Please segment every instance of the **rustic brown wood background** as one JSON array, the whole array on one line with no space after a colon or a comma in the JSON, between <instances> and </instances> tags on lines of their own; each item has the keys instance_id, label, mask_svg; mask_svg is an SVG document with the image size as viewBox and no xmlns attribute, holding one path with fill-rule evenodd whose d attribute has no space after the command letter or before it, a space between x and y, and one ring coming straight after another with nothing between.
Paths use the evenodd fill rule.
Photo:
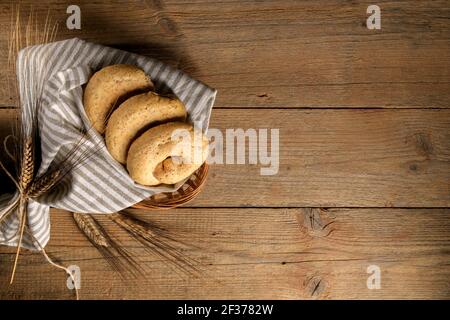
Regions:
<instances>
[{"instance_id":1,"label":"rustic brown wood background","mask_svg":"<svg viewBox=\"0 0 450 320\"><path fill-rule=\"evenodd\" d=\"M260 176L258 166L234 165L213 166L204 192L187 207L167 212L139 212L141 216L171 231L191 245L184 253L200 262L203 272L200 278L177 273L163 261L147 254L105 218L101 220L140 260L148 272L146 279L121 280L78 230L67 211L51 210L52 232L48 252L62 263L79 265L82 272L81 298L182 298L273 298L278 299L319 298L450 298L450 1L376 1L382 12L382 30L368 30L365 25L367 7L374 1L200 1L134 1L76 1L82 11L82 30L65 29L66 7L75 1L40 1L33 8L42 15L50 8L53 16L61 20L59 39L77 37L157 58L181 69L219 91L211 123L213 128L280 128L280 171L276 176ZM2 247L0 251L0 298L71 299L74 295L66 287L66 275L47 264L41 255L25 252L21 258L15 283L8 285L14 250ZM7 91L6 45L12 4L2 1L0 9L0 134L3 138L10 130L14 97ZM381 290L368 290L366 268L373 263L381 268ZM2 190L10 190L7 179L2 176ZM26 11L32 1L23 1L22 10Z\"/></svg>"}]
</instances>

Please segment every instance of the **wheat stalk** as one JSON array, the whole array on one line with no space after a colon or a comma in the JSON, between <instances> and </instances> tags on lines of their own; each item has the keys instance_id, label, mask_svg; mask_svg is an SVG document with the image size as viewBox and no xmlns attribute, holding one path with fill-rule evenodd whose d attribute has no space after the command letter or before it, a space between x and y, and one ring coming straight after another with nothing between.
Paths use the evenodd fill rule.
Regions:
<instances>
[{"instance_id":1,"label":"wheat stalk","mask_svg":"<svg viewBox=\"0 0 450 320\"><path fill-rule=\"evenodd\" d=\"M91 242L97 245L104 247L111 247L105 234L93 217L87 214L73 213L73 218L79 228L86 236Z\"/></svg>"},{"instance_id":2,"label":"wheat stalk","mask_svg":"<svg viewBox=\"0 0 450 320\"><path fill-rule=\"evenodd\" d=\"M23 239L24 232L26 224L27 216L27 202L26 198L21 197L19 203L19 209L18 209L20 217L19 228L19 234L18 245L14 261L12 273L11 272L10 284L12 284L14 280L16 270L20 253L21 244Z\"/></svg>"}]
</instances>

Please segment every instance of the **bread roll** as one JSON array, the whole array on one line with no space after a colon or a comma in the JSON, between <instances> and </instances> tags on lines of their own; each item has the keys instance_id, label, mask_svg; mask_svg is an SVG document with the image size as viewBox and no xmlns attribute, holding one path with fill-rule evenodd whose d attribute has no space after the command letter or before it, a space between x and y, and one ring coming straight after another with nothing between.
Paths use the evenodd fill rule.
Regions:
<instances>
[{"instance_id":1,"label":"bread roll","mask_svg":"<svg viewBox=\"0 0 450 320\"><path fill-rule=\"evenodd\" d=\"M140 69L132 65L118 64L105 67L94 74L89 81L84 92L84 105L86 113L93 127L102 135L105 130L107 117L111 112L116 103L126 96L134 93L153 89L153 84L147 75Z\"/></svg>"},{"instance_id":2,"label":"bread roll","mask_svg":"<svg viewBox=\"0 0 450 320\"><path fill-rule=\"evenodd\" d=\"M193 126L189 124L181 122L171 122L154 127L148 130L133 142L128 152L127 163L127 168L130 175L135 181L143 185L153 186L161 183L172 184L179 182L188 177L198 169L207 158L208 150L208 139L198 130L199 134L195 135ZM173 159L184 161L188 163L174 163ZM181 142L187 142L191 140L187 148Z\"/></svg>"},{"instance_id":3,"label":"bread roll","mask_svg":"<svg viewBox=\"0 0 450 320\"><path fill-rule=\"evenodd\" d=\"M186 117L186 110L182 102L178 99L161 96L153 92L148 92L130 98L120 105L112 114L108 121L105 137L107 147L111 155L120 163L125 164L128 150L132 142L142 130L158 123L178 120L179 121L184 121Z\"/></svg>"}]
</instances>

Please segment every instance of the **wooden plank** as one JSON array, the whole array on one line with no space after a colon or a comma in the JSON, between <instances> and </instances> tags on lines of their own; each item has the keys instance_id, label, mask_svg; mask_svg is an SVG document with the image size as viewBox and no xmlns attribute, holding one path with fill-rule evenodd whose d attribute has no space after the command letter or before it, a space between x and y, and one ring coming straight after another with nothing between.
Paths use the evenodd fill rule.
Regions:
<instances>
[{"instance_id":1,"label":"wooden plank","mask_svg":"<svg viewBox=\"0 0 450 320\"><path fill-rule=\"evenodd\" d=\"M201 1L134 1L124 3L120 1L97 2L79 1L82 12L82 30L68 30L65 25L67 1L53 1L37 4L32 1L23 1L22 10L27 11L27 3L32 2L37 15L43 18L49 7L54 16L61 21L59 39L76 37L121 48L160 59L185 71L219 90L217 107L275 107L292 108L315 107L319 108L348 107L366 108L371 107L433 107L448 108L450 99L450 33L448 1L377 1L382 10L382 29L377 31L369 30L365 27L367 1L342 2L338 0L241 2L225 1L212 3ZM11 106L11 96L7 90L5 68L0 69L0 106ZM0 29L7 30L10 22L11 3L1 3L0 8ZM0 65L6 66L7 31L0 33Z\"/></svg>"},{"instance_id":2,"label":"wooden plank","mask_svg":"<svg viewBox=\"0 0 450 320\"><path fill-rule=\"evenodd\" d=\"M223 131L227 128L280 128L279 155L279 173L273 176L260 176L260 168L265 166L233 165L213 166L204 191L192 205L207 206L239 206L350 207L449 207L450 200L450 113L444 110L262 110L217 110L213 113L211 128L219 128Z\"/></svg>"},{"instance_id":3,"label":"wooden plank","mask_svg":"<svg viewBox=\"0 0 450 320\"><path fill-rule=\"evenodd\" d=\"M201 263L203 271L201 276L197 278L177 273L163 261L146 253L106 217L99 218L106 228L136 256L148 272L147 277L122 281L108 266L98 253L80 233L68 213L52 210L52 238L46 250L63 265L77 264L81 270L81 298L86 299L123 299L131 298L154 299L285 299L314 298L324 299L423 298L449 299L450 219L449 209L260 209L185 209L172 211L139 213L144 217L171 232L178 239L189 244L184 250L185 254ZM41 255L26 253L21 256L15 283L8 285L14 249L2 247L0 251L0 298L43 299L73 298L73 294L66 287L66 275L46 263ZM368 276L367 269L372 264L381 269L381 290L369 290L366 285Z\"/></svg>"},{"instance_id":4,"label":"wooden plank","mask_svg":"<svg viewBox=\"0 0 450 320\"><path fill-rule=\"evenodd\" d=\"M271 176L261 176L260 170L264 165L235 164L213 165L204 191L189 205L205 207L238 207L245 206L274 207L448 207L450 202L450 111L445 109L431 110L416 109L404 110L260 110L245 109L222 110L214 110L210 126L219 129L226 136L226 129L244 128L279 128L279 173ZM0 115L0 128L7 127L13 114L11 110L1 110Z\"/></svg>"}]
</instances>

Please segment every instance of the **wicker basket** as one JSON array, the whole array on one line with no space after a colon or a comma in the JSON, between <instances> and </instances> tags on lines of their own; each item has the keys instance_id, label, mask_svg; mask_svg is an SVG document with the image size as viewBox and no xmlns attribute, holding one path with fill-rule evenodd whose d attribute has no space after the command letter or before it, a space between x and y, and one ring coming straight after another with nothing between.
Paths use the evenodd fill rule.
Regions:
<instances>
[{"instance_id":1,"label":"wicker basket","mask_svg":"<svg viewBox=\"0 0 450 320\"><path fill-rule=\"evenodd\" d=\"M185 204L189 202L195 198L201 191L206 179L208 172L208 166L205 162L177 191L168 193L160 193L152 196L132 206L132 208L140 209L163 210L171 209Z\"/></svg>"}]
</instances>

